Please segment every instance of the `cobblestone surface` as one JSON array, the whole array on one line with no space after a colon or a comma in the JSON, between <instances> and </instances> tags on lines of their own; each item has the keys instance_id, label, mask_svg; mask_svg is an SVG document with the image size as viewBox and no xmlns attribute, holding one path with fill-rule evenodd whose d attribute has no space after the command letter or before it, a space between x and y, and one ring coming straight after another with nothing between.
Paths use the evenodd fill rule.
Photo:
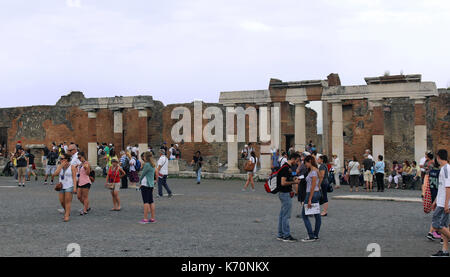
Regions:
<instances>
[{"instance_id":1,"label":"cobblestone surface","mask_svg":"<svg viewBox=\"0 0 450 277\"><path fill-rule=\"evenodd\" d=\"M71 221L67 223L62 223L62 215L57 212L59 206L57 193L51 187L34 182L30 183L24 188L17 188L13 179L1 177L0 185L0 256L68 256L66 249L69 243L78 243L81 247L81 256L180 256L184 257L213 256L263 257L280 256L300 257L304 256L361 257L370 255L366 250L369 243L378 243L381 247L381 256L428 256L440 249L439 242L430 242L425 239L431 220L431 215L424 215L421 203L338 200L332 200L328 217L323 218L320 242L309 244L299 243L284 243L276 240L280 203L277 196L266 194L261 183L257 183L257 192L241 192L243 181L205 180L200 186L190 179L169 179L169 184L177 196L171 199L166 198L156 199L158 223L151 225L138 225L143 215L140 193L133 189L121 190L122 212L111 212L112 204L110 193L103 188L104 180L98 179L91 192L92 213L83 217L77 215L81 205L75 197ZM299 239L306 237L306 231L302 220L296 217L301 207L295 200L291 221L291 231L293 236ZM385 193L371 193L377 195L404 197L420 197L420 192L390 190ZM348 187L335 191L332 195L349 195Z\"/></svg>"}]
</instances>

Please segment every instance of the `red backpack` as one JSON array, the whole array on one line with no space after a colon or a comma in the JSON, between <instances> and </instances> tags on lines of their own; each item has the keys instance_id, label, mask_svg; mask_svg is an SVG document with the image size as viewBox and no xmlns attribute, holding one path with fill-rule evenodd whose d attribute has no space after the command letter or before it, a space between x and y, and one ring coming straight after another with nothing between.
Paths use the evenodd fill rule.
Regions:
<instances>
[{"instance_id":1,"label":"red backpack","mask_svg":"<svg viewBox=\"0 0 450 277\"><path fill-rule=\"evenodd\" d=\"M279 192L281 185L282 184L278 184L278 179L277 177L279 173L283 168L288 167L288 165L285 165L282 167L277 171L272 173L265 184L265 189L267 193L276 194Z\"/></svg>"}]
</instances>

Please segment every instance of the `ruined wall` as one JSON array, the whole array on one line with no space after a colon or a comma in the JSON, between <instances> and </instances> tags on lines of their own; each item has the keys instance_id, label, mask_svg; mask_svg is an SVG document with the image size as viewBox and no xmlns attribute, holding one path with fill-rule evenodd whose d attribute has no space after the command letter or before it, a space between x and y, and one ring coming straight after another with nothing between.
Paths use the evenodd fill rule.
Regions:
<instances>
[{"instance_id":1,"label":"ruined wall","mask_svg":"<svg viewBox=\"0 0 450 277\"><path fill-rule=\"evenodd\" d=\"M44 144L48 145L53 142L76 141L83 150L87 150L87 140L84 134L87 134L87 114L76 107L44 106L35 106L31 107L27 107L0 109L0 127L4 127L8 128L8 150L13 151L17 141L22 140L22 145L33 144Z\"/></svg>"},{"instance_id":2,"label":"ruined wall","mask_svg":"<svg viewBox=\"0 0 450 277\"><path fill-rule=\"evenodd\" d=\"M372 133L373 115L372 111L369 111L367 100L350 100L343 103L343 114L344 136L344 146L345 160L350 160L355 156L360 161L362 161L364 152L367 149L372 149Z\"/></svg>"},{"instance_id":3,"label":"ruined wall","mask_svg":"<svg viewBox=\"0 0 450 277\"><path fill-rule=\"evenodd\" d=\"M182 159L190 163L196 151L201 151L203 157L208 160L215 159L219 163L225 164L227 161L227 142L218 143L194 142L194 103L190 103L188 104L181 104L169 105L163 108L162 113L162 120L163 124L162 131L162 140L167 143L168 147L176 142L173 141L171 133L173 125L175 124L180 120L172 120L171 115L173 110L178 107L184 107L188 108L191 114L191 142L178 143L182 154ZM226 120L226 111L224 106L217 104L203 103L203 109L202 114L207 107L218 107L222 110L224 121ZM204 127L209 121L205 119L202 119L203 125L202 132ZM223 126L224 142L226 132L225 125Z\"/></svg>"},{"instance_id":4,"label":"ruined wall","mask_svg":"<svg viewBox=\"0 0 450 277\"><path fill-rule=\"evenodd\" d=\"M426 101L427 114L426 117L428 133L428 148L433 151L436 151L440 149L446 149L450 152L450 89L439 89L439 97L435 97L431 98Z\"/></svg>"},{"instance_id":5,"label":"ruined wall","mask_svg":"<svg viewBox=\"0 0 450 277\"><path fill-rule=\"evenodd\" d=\"M402 162L406 160L413 161L415 154L414 144L415 108L415 101L405 98L394 98L385 100L384 113L384 123L385 145L385 157L387 164L392 165L392 161Z\"/></svg>"}]
</instances>

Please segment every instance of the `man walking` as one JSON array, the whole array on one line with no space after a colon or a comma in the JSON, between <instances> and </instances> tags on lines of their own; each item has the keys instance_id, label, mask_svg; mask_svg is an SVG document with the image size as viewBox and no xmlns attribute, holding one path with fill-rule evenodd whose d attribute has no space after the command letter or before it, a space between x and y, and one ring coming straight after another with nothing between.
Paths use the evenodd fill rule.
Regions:
<instances>
[{"instance_id":1,"label":"man walking","mask_svg":"<svg viewBox=\"0 0 450 277\"><path fill-rule=\"evenodd\" d=\"M46 168L44 185L47 185L48 176L50 175L51 177L51 185L55 184L54 183L54 178L53 176L57 168L57 165L58 155L56 151L56 147L53 147L50 151L47 157L47 163Z\"/></svg>"},{"instance_id":2,"label":"man walking","mask_svg":"<svg viewBox=\"0 0 450 277\"><path fill-rule=\"evenodd\" d=\"M281 208L279 216L278 233L277 239L281 241L288 242L295 242L298 240L291 236L290 229L289 221L291 216L293 191L292 185L298 184L301 182L297 178L294 180L292 175L291 166L300 162L300 156L296 153L294 153L281 169L277 177L277 182L280 186L279 193L279 198L281 202Z\"/></svg>"},{"instance_id":3,"label":"man walking","mask_svg":"<svg viewBox=\"0 0 450 277\"><path fill-rule=\"evenodd\" d=\"M438 232L440 233L443 240L443 249L431 257L449 257L449 253L448 242L450 238L449 223L449 217L450 209L449 211L450 199L450 166L448 163L448 152L445 150L439 150L437 154L437 160L441 168L439 178L439 183L438 194L432 206L432 208L434 211L432 223L432 227Z\"/></svg>"},{"instance_id":4,"label":"man walking","mask_svg":"<svg viewBox=\"0 0 450 277\"><path fill-rule=\"evenodd\" d=\"M165 150L164 149L160 149L160 157L157 164L159 174L158 179L158 193L159 197L163 197L163 187L165 188L168 193L168 196L170 199L173 195L167 183L168 171L168 165L169 161L165 154L166 154Z\"/></svg>"}]
</instances>

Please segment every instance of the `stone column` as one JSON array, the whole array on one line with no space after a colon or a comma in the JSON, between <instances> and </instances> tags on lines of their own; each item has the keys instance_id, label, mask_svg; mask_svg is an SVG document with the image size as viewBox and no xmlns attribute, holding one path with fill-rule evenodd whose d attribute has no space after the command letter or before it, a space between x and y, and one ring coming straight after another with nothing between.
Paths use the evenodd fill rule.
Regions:
<instances>
[{"instance_id":1,"label":"stone column","mask_svg":"<svg viewBox=\"0 0 450 277\"><path fill-rule=\"evenodd\" d=\"M272 148L281 150L281 103L277 102L278 103L274 103L272 108L271 115L271 136ZM287 148L286 151L288 150Z\"/></svg>"},{"instance_id":2,"label":"stone column","mask_svg":"<svg viewBox=\"0 0 450 277\"><path fill-rule=\"evenodd\" d=\"M143 153L147 152L148 150L148 112L145 108L144 110L139 110L138 112L139 136L139 141L138 145L139 151L139 156Z\"/></svg>"},{"instance_id":3,"label":"stone column","mask_svg":"<svg viewBox=\"0 0 450 277\"><path fill-rule=\"evenodd\" d=\"M344 165L344 150L343 127L343 119L342 104L339 100L339 102L332 102L332 154L336 154L339 158L341 165L341 169Z\"/></svg>"},{"instance_id":4,"label":"stone column","mask_svg":"<svg viewBox=\"0 0 450 277\"><path fill-rule=\"evenodd\" d=\"M226 106L226 128L227 150L227 161L228 167L225 173L230 174L235 174L240 173L238 166L238 147L237 136L235 130L235 121L234 119L236 114L235 107L231 106Z\"/></svg>"},{"instance_id":5,"label":"stone column","mask_svg":"<svg viewBox=\"0 0 450 277\"><path fill-rule=\"evenodd\" d=\"M268 177L271 173L271 154L272 156L271 147L270 134L267 133L270 129L270 123L271 119L270 112L270 107L265 104L261 104L259 109L260 133L260 138L261 144L260 148L261 150L260 163L261 167L259 173L263 178Z\"/></svg>"},{"instance_id":6,"label":"stone column","mask_svg":"<svg viewBox=\"0 0 450 277\"><path fill-rule=\"evenodd\" d=\"M88 160L92 168L94 168L98 165L98 161L97 140L97 131L96 122L97 114L95 110L93 111L89 111L88 114Z\"/></svg>"},{"instance_id":7,"label":"stone column","mask_svg":"<svg viewBox=\"0 0 450 277\"><path fill-rule=\"evenodd\" d=\"M119 152L124 149L123 146L123 114L122 110L114 110L114 139L115 151L118 156Z\"/></svg>"},{"instance_id":8,"label":"stone column","mask_svg":"<svg viewBox=\"0 0 450 277\"><path fill-rule=\"evenodd\" d=\"M372 151L374 159L377 160L379 155L385 156L384 151L384 115L383 104L382 100L377 100L371 102L373 109L373 118L372 141Z\"/></svg>"},{"instance_id":9,"label":"stone column","mask_svg":"<svg viewBox=\"0 0 450 277\"><path fill-rule=\"evenodd\" d=\"M425 99L416 99L415 102L415 149L415 159L418 163L424 154L427 150L427 133L426 118L426 114Z\"/></svg>"},{"instance_id":10,"label":"stone column","mask_svg":"<svg viewBox=\"0 0 450 277\"><path fill-rule=\"evenodd\" d=\"M306 143L306 120L305 107L305 103L295 103L295 150L298 151L305 151Z\"/></svg>"}]
</instances>

